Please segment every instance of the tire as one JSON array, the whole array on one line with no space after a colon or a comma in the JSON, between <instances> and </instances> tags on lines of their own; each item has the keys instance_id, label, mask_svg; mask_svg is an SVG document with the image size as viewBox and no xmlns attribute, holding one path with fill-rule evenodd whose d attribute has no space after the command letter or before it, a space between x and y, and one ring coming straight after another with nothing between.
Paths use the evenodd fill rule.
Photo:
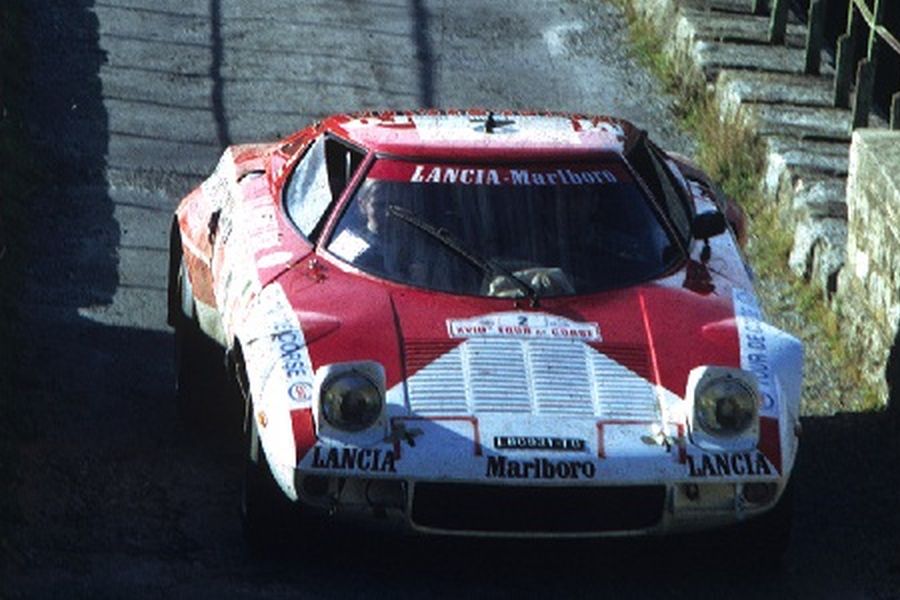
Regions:
<instances>
[{"instance_id":1,"label":"tire","mask_svg":"<svg viewBox=\"0 0 900 600\"><path fill-rule=\"evenodd\" d=\"M247 413L244 430L244 476L241 493L240 514L243 533L248 545L252 551L265 554L290 542L295 537L297 509L275 481L263 448L259 439L258 431L251 400L247 402Z\"/></svg>"},{"instance_id":2,"label":"tire","mask_svg":"<svg viewBox=\"0 0 900 600\"><path fill-rule=\"evenodd\" d=\"M739 525L736 532L737 537L735 542L741 545L743 553L750 558L758 561L780 563L787 551L790 543L793 520L794 504L793 481L791 480L783 492L776 506L766 513Z\"/></svg>"},{"instance_id":3,"label":"tire","mask_svg":"<svg viewBox=\"0 0 900 600\"><path fill-rule=\"evenodd\" d=\"M723 560L731 563L736 559L755 566L778 569L789 547L791 535L794 505L793 494L793 483L789 482L777 504L765 514L702 536L696 541L706 556L710 557L712 561Z\"/></svg>"},{"instance_id":4,"label":"tire","mask_svg":"<svg viewBox=\"0 0 900 600\"><path fill-rule=\"evenodd\" d=\"M180 304L174 320L175 356L176 379L175 386L175 399L178 415L186 424L194 426L201 422L208 413L211 398L218 392L217 385L224 380L225 371L222 350L216 343L205 336L197 322L195 304L189 278L182 257L177 277L177 298Z\"/></svg>"},{"instance_id":5,"label":"tire","mask_svg":"<svg viewBox=\"0 0 900 600\"><path fill-rule=\"evenodd\" d=\"M201 333L196 322L192 293L184 262L182 257L177 277L177 298L180 304L174 320L175 358L176 379L175 384L175 401L179 416L183 421L194 422L198 416L196 408L197 401L202 391L202 367L198 358L202 350L200 341Z\"/></svg>"}]
</instances>

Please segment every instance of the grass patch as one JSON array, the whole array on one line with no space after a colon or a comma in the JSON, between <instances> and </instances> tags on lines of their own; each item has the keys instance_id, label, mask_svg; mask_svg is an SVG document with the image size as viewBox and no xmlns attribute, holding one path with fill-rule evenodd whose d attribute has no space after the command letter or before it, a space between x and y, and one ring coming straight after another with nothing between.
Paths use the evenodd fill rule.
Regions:
<instances>
[{"instance_id":1,"label":"grass patch","mask_svg":"<svg viewBox=\"0 0 900 600\"><path fill-rule=\"evenodd\" d=\"M842 384L832 392L842 404L813 408L823 412L842 410L865 411L884 407L878 391L866 383L858 363L853 357L840 330L838 318L821 291L793 274L787 264L793 241L793 230L785 225L774 202L767 201L760 190L766 158L763 143L736 115L728 115L719 110L713 93L697 75L687 58L678 58L666 51L664 36L648 21L637 13L631 0L613 0L623 11L628 22L633 53L637 60L659 78L667 92L675 97L675 113L683 128L694 135L698 144L695 160L727 194L742 206L748 217L750 238L746 251L759 280L782 282L777 299L764 298L764 305L777 304L774 317L782 310L795 311L805 323L802 334L810 360L822 361ZM820 398L809 398L810 402L822 403ZM851 391L852 399L843 396L845 391Z\"/></svg>"}]
</instances>

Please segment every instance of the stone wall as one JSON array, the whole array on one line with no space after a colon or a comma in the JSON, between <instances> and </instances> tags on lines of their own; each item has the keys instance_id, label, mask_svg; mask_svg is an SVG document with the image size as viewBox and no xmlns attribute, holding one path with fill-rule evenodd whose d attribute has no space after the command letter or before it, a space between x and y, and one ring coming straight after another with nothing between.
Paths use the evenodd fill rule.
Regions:
<instances>
[{"instance_id":1,"label":"stone wall","mask_svg":"<svg viewBox=\"0 0 900 600\"><path fill-rule=\"evenodd\" d=\"M834 306L841 317L841 324L851 346L856 349L870 383L877 387L883 399L889 398L888 379L895 380L900 357L895 356L900 318L900 132L865 129L854 131L852 138L846 200L848 211L847 262L839 277ZM891 399L892 408L896 408L897 400Z\"/></svg>"},{"instance_id":2,"label":"stone wall","mask_svg":"<svg viewBox=\"0 0 900 600\"><path fill-rule=\"evenodd\" d=\"M840 317L842 333L883 404L889 404L889 381L897 382L892 408L900 407L900 157L900 132L889 132L882 117L872 114L873 129L851 132L851 111L833 107L833 69L825 61L821 75L804 74L806 26L792 15L787 28L788 43L783 46L768 45L769 18L752 15L752 0L628 0L632 8L665 38L665 50L683 76L714 91L722 116L737 117L758 134L766 146L766 170L760 189L775 204L784 223L795 232L789 264L794 273L822 291Z\"/></svg>"}]
</instances>

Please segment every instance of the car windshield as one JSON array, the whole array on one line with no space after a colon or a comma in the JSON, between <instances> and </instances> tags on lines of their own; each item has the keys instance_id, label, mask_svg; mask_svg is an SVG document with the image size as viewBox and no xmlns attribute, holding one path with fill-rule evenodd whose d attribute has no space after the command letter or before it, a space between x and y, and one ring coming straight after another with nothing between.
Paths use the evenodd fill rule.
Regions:
<instances>
[{"instance_id":1,"label":"car windshield","mask_svg":"<svg viewBox=\"0 0 900 600\"><path fill-rule=\"evenodd\" d=\"M427 164L381 159L374 164L339 219L327 249L339 258L372 275L420 287L460 294L502 297L575 295L626 286L661 275L681 253L623 162L507 166L475 166L452 164Z\"/></svg>"}]
</instances>

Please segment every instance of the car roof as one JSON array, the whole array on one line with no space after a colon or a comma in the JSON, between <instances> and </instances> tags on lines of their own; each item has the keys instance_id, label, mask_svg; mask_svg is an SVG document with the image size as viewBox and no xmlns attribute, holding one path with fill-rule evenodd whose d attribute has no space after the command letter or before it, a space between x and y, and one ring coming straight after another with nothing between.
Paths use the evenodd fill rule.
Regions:
<instances>
[{"instance_id":1,"label":"car roof","mask_svg":"<svg viewBox=\"0 0 900 600\"><path fill-rule=\"evenodd\" d=\"M609 117L561 113L538 113L513 111L495 112L483 110L460 111L375 112L337 115L324 119L323 129L354 144L376 153L417 159L486 161L596 158L598 154L622 155L645 133L626 120Z\"/></svg>"}]
</instances>

